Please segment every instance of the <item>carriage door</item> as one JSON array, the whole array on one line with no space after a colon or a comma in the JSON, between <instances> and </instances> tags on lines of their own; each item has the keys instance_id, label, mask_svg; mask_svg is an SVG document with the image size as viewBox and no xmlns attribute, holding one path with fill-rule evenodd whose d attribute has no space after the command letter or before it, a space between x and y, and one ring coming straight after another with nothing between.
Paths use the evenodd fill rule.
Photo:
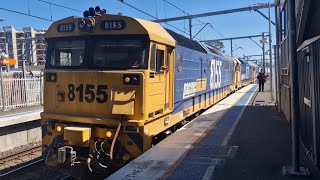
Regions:
<instances>
[{"instance_id":1,"label":"carriage door","mask_svg":"<svg viewBox=\"0 0 320 180\"><path fill-rule=\"evenodd\" d=\"M156 113L153 114L158 115L163 113L170 108L169 98L170 94L170 93L169 89L173 87L170 87L170 76L169 69L173 69L168 67L168 61L169 62L168 58L172 56L171 54L168 55L166 46L157 44L153 44L152 47L152 51L150 67L151 72L150 79L151 91L151 95L150 99L154 99L153 100L151 105L155 112Z\"/></svg>"},{"instance_id":2,"label":"carriage door","mask_svg":"<svg viewBox=\"0 0 320 180\"><path fill-rule=\"evenodd\" d=\"M163 69L165 69L166 87L165 94L166 94L165 101L165 110L172 110L173 108L173 91L174 87L173 86L173 82L174 64L173 65L174 61L175 54L174 56L174 51L173 47L167 47L166 50L166 58L165 65Z\"/></svg>"}]
</instances>

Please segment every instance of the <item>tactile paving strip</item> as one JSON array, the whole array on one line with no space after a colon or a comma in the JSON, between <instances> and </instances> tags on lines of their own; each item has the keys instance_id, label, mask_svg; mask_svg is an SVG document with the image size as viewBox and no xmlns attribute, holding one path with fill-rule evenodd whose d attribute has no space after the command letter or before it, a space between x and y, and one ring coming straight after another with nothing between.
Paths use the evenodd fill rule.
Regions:
<instances>
[{"instance_id":1,"label":"tactile paving strip","mask_svg":"<svg viewBox=\"0 0 320 180\"><path fill-rule=\"evenodd\" d=\"M219 133L209 133L197 144L202 145L214 145L219 146L223 140L224 139L224 135L226 134L225 132L221 132Z\"/></svg>"},{"instance_id":2,"label":"tactile paving strip","mask_svg":"<svg viewBox=\"0 0 320 180\"><path fill-rule=\"evenodd\" d=\"M201 145L199 144L195 146L187 155L187 156L202 157L214 157L214 155L218 147L219 146L211 145Z\"/></svg>"},{"instance_id":3,"label":"tactile paving strip","mask_svg":"<svg viewBox=\"0 0 320 180\"><path fill-rule=\"evenodd\" d=\"M229 130L237 118L243 107L249 99L253 92L254 91L249 91L229 110L215 127L207 133L205 137L197 144L195 146L192 150L190 150L183 160L178 164L176 168L173 172L167 179L185 179L183 180L190 179L202 179L207 170L213 164L208 162L223 156L223 158L227 158L229 153L226 152L230 150L230 146L226 147L220 147L220 146ZM255 85L252 89L258 88ZM209 159L206 161L203 159L205 158ZM202 160L202 162L198 162Z\"/></svg>"},{"instance_id":4,"label":"tactile paving strip","mask_svg":"<svg viewBox=\"0 0 320 180\"><path fill-rule=\"evenodd\" d=\"M188 162L183 162L179 164L179 168L178 168L172 173L170 177L166 178L169 180L198 180L202 179L203 173L204 175L209 165L208 164L204 164Z\"/></svg>"},{"instance_id":5,"label":"tactile paving strip","mask_svg":"<svg viewBox=\"0 0 320 180\"><path fill-rule=\"evenodd\" d=\"M195 163L208 164L212 163L210 162L213 161L213 158L203 157L191 156L187 156L184 158L184 162Z\"/></svg>"}]
</instances>

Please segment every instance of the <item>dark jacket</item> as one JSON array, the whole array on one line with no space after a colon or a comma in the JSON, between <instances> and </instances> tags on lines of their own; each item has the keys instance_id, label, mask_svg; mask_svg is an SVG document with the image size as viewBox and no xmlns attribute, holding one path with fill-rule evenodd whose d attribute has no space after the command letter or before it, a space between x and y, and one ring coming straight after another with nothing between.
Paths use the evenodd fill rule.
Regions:
<instances>
[{"instance_id":1,"label":"dark jacket","mask_svg":"<svg viewBox=\"0 0 320 180\"><path fill-rule=\"evenodd\" d=\"M257 77L257 78L259 81L260 82L266 82L266 78L267 78L265 74L260 72L259 73Z\"/></svg>"}]
</instances>

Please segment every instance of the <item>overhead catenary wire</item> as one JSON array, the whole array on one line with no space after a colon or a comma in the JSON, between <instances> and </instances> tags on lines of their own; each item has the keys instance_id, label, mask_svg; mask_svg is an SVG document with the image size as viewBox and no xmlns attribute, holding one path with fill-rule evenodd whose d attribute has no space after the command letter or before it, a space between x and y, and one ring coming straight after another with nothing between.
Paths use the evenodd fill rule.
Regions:
<instances>
[{"instance_id":1,"label":"overhead catenary wire","mask_svg":"<svg viewBox=\"0 0 320 180\"><path fill-rule=\"evenodd\" d=\"M166 0L162 0L167 3L173 7L179 10L185 14L187 15L191 15L191 14L180 8L174 4ZM209 27L211 28L221 36L225 38L225 36L223 34L213 27L211 23L209 23ZM196 18L195 20L199 21L198 22L202 23L202 25L208 24Z\"/></svg>"},{"instance_id":2,"label":"overhead catenary wire","mask_svg":"<svg viewBox=\"0 0 320 180\"><path fill-rule=\"evenodd\" d=\"M158 20L158 18L142 10L141 10L138 8L130 4L125 2L122 0L116 0L130 7L131 8L136 10L154 19ZM170 24L167 23L165 24L183 33L188 34L190 34L186 32Z\"/></svg>"},{"instance_id":3,"label":"overhead catenary wire","mask_svg":"<svg viewBox=\"0 0 320 180\"><path fill-rule=\"evenodd\" d=\"M158 13L157 0L155 0L155 4L156 12L156 16L158 19Z\"/></svg>"},{"instance_id":4,"label":"overhead catenary wire","mask_svg":"<svg viewBox=\"0 0 320 180\"><path fill-rule=\"evenodd\" d=\"M215 28L213 26L211 23L206 23L196 18L194 19L196 20L201 23L201 24L207 26L205 25L210 25L208 26L212 29L221 36L221 37L226 38L222 33ZM163 0L163 2L164 2L179 10L185 14L188 15L192 15L190 14L184 10L180 8L174 4L166 0ZM238 45L234 43L235 48L236 47L241 47L239 46ZM248 53L248 51L243 48L242 48L244 51Z\"/></svg>"},{"instance_id":5,"label":"overhead catenary wire","mask_svg":"<svg viewBox=\"0 0 320 180\"><path fill-rule=\"evenodd\" d=\"M26 13L19 11L14 10L6 8L4 8L0 7L0 10L2 10L18 14L31 17L34 18L35 18L47 21L54 22L53 18L52 17L52 12L51 5L58 7L74 11L81 12L82 12L82 11L72 8L64 6L59 4L53 3L47 1L41 0L39 0L37 1L45 3L50 4L51 19L50 17L50 19L39 16L33 15L30 13L30 0L28 0L28 13Z\"/></svg>"},{"instance_id":6,"label":"overhead catenary wire","mask_svg":"<svg viewBox=\"0 0 320 180\"><path fill-rule=\"evenodd\" d=\"M166 3L163 1L164 14L165 18L167 18L166 13Z\"/></svg>"},{"instance_id":7,"label":"overhead catenary wire","mask_svg":"<svg viewBox=\"0 0 320 180\"><path fill-rule=\"evenodd\" d=\"M43 0L37 0L40 2L46 3L54 6L66 9L78 12L82 13L84 11L81 11L77 9L72 8L58 4Z\"/></svg>"},{"instance_id":8,"label":"overhead catenary wire","mask_svg":"<svg viewBox=\"0 0 320 180\"><path fill-rule=\"evenodd\" d=\"M28 0L28 14L30 14L30 0Z\"/></svg>"},{"instance_id":9,"label":"overhead catenary wire","mask_svg":"<svg viewBox=\"0 0 320 180\"><path fill-rule=\"evenodd\" d=\"M42 17L29 14L18 11L13 10L6 8L4 8L0 7L0 10L2 10L18 14L27 16L43 20L53 22L53 20Z\"/></svg>"}]
</instances>

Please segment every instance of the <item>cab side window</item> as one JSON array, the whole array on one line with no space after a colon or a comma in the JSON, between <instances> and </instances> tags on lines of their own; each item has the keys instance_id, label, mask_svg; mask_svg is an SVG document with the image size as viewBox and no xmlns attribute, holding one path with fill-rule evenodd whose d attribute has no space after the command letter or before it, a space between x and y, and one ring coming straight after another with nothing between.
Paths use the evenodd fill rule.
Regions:
<instances>
[{"instance_id":1,"label":"cab side window","mask_svg":"<svg viewBox=\"0 0 320 180\"><path fill-rule=\"evenodd\" d=\"M154 71L156 70L156 55L155 57L156 51L156 46L157 45L153 44L151 50L151 54L150 65L150 69Z\"/></svg>"},{"instance_id":2,"label":"cab side window","mask_svg":"<svg viewBox=\"0 0 320 180\"><path fill-rule=\"evenodd\" d=\"M152 45L151 53L150 68L152 71L161 72L161 67L164 66L164 59L165 51L163 50L157 49L155 44Z\"/></svg>"},{"instance_id":3,"label":"cab side window","mask_svg":"<svg viewBox=\"0 0 320 180\"><path fill-rule=\"evenodd\" d=\"M160 72L162 66L164 66L164 51L162 50L157 49L156 56L156 71L159 72Z\"/></svg>"}]
</instances>

